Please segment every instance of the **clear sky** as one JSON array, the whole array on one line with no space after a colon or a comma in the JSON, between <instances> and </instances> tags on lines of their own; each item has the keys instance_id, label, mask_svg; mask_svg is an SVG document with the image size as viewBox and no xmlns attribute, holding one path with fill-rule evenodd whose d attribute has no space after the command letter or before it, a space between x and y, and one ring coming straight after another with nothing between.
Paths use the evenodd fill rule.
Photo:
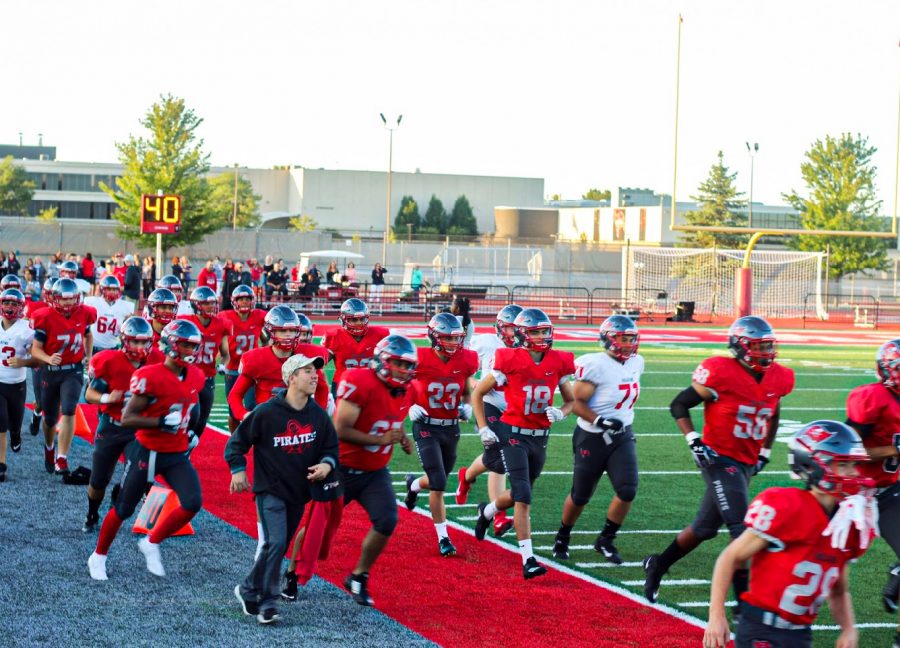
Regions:
<instances>
[{"instance_id":1,"label":"clear sky","mask_svg":"<svg viewBox=\"0 0 900 648\"><path fill-rule=\"evenodd\" d=\"M181 96L205 120L200 130L213 164L265 167L281 164L383 171L387 166L388 138L378 114L404 117L394 137L393 169L403 171L544 177L546 193L577 199L588 187L632 186L672 192L676 33L679 12L683 14L678 199L694 194L721 149L742 190L749 191L749 160L744 141L758 142L753 200L781 204L781 192L803 188L799 168L804 152L817 138L849 132L864 134L877 149L878 187L887 214L892 210L900 75L900 0L761 0L609 1L589 0L467 0L173 1L136 2L11 0L0 5L6 55L0 111L0 141L36 143L39 131L63 160L115 162L115 143L140 132L138 120L162 92Z\"/></svg>"}]
</instances>

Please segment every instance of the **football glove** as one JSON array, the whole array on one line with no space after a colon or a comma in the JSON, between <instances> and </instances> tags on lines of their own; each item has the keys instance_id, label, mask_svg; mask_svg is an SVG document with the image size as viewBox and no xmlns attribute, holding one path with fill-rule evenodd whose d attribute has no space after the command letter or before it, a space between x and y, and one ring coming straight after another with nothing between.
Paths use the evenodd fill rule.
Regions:
<instances>
[{"instance_id":1,"label":"football glove","mask_svg":"<svg viewBox=\"0 0 900 648\"><path fill-rule=\"evenodd\" d=\"M770 460L771 449L767 448L762 448L759 453L758 458L752 473L752 477L758 475L766 466Z\"/></svg>"},{"instance_id":2,"label":"football glove","mask_svg":"<svg viewBox=\"0 0 900 648\"><path fill-rule=\"evenodd\" d=\"M550 423L554 423L563 419L565 415L561 409L554 407L548 407L545 411L545 415L546 415Z\"/></svg>"},{"instance_id":3,"label":"football glove","mask_svg":"<svg viewBox=\"0 0 900 648\"><path fill-rule=\"evenodd\" d=\"M196 448L199 443L200 439L193 430L189 429L188 432L188 437L189 443L188 450L189 454L194 448Z\"/></svg>"},{"instance_id":4,"label":"football glove","mask_svg":"<svg viewBox=\"0 0 900 648\"><path fill-rule=\"evenodd\" d=\"M217 366L216 370L219 375L226 375L227 371L226 367L223 363L219 363Z\"/></svg>"},{"instance_id":5,"label":"football glove","mask_svg":"<svg viewBox=\"0 0 900 648\"><path fill-rule=\"evenodd\" d=\"M714 464L718 454L717 452L703 443L699 434L695 432L686 435L686 439L693 454L693 458L696 464L700 468L707 468Z\"/></svg>"},{"instance_id":6,"label":"football glove","mask_svg":"<svg viewBox=\"0 0 900 648\"><path fill-rule=\"evenodd\" d=\"M169 412L165 415L159 418L158 426L161 431L173 434L177 433L177 432L182 420L182 408L181 404L171 405Z\"/></svg>"},{"instance_id":7,"label":"football glove","mask_svg":"<svg viewBox=\"0 0 900 648\"><path fill-rule=\"evenodd\" d=\"M329 416L331 416L335 413L336 409L336 405L334 397L330 392L328 395L328 400L326 408L326 411Z\"/></svg>"},{"instance_id":8,"label":"football glove","mask_svg":"<svg viewBox=\"0 0 900 648\"><path fill-rule=\"evenodd\" d=\"M464 403L459 406L459 418L464 421L470 420L472 416L472 407L469 403Z\"/></svg>"},{"instance_id":9,"label":"football glove","mask_svg":"<svg viewBox=\"0 0 900 648\"><path fill-rule=\"evenodd\" d=\"M622 421L614 418L605 418L601 415L596 417L593 422L593 426L599 427L605 431L609 431L615 433L619 432L624 427Z\"/></svg>"},{"instance_id":10,"label":"football glove","mask_svg":"<svg viewBox=\"0 0 900 648\"><path fill-rule=\"evenodd\" d=\"M486 426L479 429L478 433L484 446L489 446L499 442L499 437L488 427Z\"/></svg>"},{"instance_id":11,"label":"football glove","mask_svg":"<svg viewBox=\"0 0 900 648\"><path fill-rule=\"evenodd\" d=\"M409 409L408 414L410 420L418 422L422 421L428 418L428 414L427 410L423 407L417 404L413 404Z\"/></svg>"}]
</instances>

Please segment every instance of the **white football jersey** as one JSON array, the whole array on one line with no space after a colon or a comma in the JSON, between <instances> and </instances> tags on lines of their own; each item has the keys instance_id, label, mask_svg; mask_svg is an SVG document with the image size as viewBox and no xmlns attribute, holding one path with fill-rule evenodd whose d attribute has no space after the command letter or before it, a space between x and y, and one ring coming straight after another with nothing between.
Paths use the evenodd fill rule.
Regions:
<instances>
[{"instance_id":1,"label":"white football jersey","mask_svg":"<svg viewBox=\"0 0 900 648\"><path fill-rule=\"evenodd\" d=\"M596 386L588 405L596 415L619 420L625 425L631 425L634 420L634 407L640 394L640 378L644 369L644 358L637 354L622 364L604 352L583 355L575 360L576 371L574 380L588 382ZM603 432L603 430L592 425L592 421L587 421L579 417L578 424L582 429L593 432Z\"/></svg>"},{"instance_id":2,"label":"white football jersey","mask_svg":"<svg viewBox=\"0 0 900 648\"><path fill-rule=\"evenodd\" d=\"M84 303L96 309L97 313L97 320L92 329L95 349L113 349L119 347L119 335L121 327L126 318L134 314L134 304L120 298L111 304L102 297L98 296L85 297Z\"/></svg>"},{"instance_id":3,"label":"white football jersey","mask_svg":"<svg viewBox=\"0 0 900 648\"><path fill-rule=\"evenodd\" d=\"M0 324L0 382L7 384L15 384L26 380L26 368L22 367L15 368L8 366L8 360L13 357L24 358L30 358L29 348L34 338L34 331L29 320L18 319L5 331Z\"/></svg>"},{"instance_id":4,"label":"white football jersey","mask_svg":"<svg viewBox=\"0 0 900 648\"><path fill-rule=\"evenodd\" d=\"M476 352L479 358L480 370L478 376L479 379L490 373L493 367L493 361L495 350L506 347L496 334L480 334L472 337L467 348ZM492 405L502 411L506 410L506 401L502 391L493 388L489 393L485 395L484 401Z\"/></svg>"}]
</instances>

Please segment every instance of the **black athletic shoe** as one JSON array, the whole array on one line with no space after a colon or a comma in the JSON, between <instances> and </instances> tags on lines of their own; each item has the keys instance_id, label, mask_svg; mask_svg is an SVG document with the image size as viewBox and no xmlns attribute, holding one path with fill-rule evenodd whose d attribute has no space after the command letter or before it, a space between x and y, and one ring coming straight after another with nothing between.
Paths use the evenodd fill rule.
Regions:
<instances>
[{"instance_id":1,"label":"black athletic shoe","mask_svg":"<svg viewBox=\"0 0 900 648\"><path fill-rule=\"evenodd\" d=\"M523 575L526 580L540 576L546 573L548 569L537 562L536 558L532 556L533 557L528 558L523 567Z\"/></svg>"},{"instance_id":2,"label":"black athletic shoe","mask_svg":"<svg viewBox=\"0 0 900 648\"><path fill-rule=\"evenodd\" d=\"M21 429L16 429L10 430L10 448L12 452L18 453L21 449Z\"/></svg>"},{"instance_id":3,"label":"black athletic shoe","mask_svg":"<svg viewBox=\"0 0 900 648\"><path fill-rule=\"evenodd\" d=\"M0 482L4 482L6 480L7 466L5 463L0 463Z\"/></svg>"},{"instance_id":4,"label":"black athletic shoe","mask_svg":"<svg viewBox=\"0 0 900 648\"><path fill-rule=\"evenodd\" d=\"M412 474L407 474L405 479L407 491L404 502L408 510L412 511L414 508L418 497L418 493L411 490L411 485L417 478Z\"/></svg>"},{"instance_id":5,"label":"black athletic shoe","mask_svg":"<svg viewBox=\"0 0 900 648\"><path fill-rule=\"evenodd\" d=\"M898 596L900 596L900 563L893 565L889 573L889 579L882 592L882 602L887 613L894 614L898 613Z\"/></svg>"},{"instance_id":6,"label":"black athletic shoe","mask_svg":"<svg viewBox=\"0 0 900 648\"><path fill-rule=\"evenodd\" d=\"M478 504L477 510L478 516L475 524L474 531L475 537L479 540L483 540L490 525L490 520L484 516L484 510L487 505L486 501Z\"/></svg>"},{"instance_id":7,"label":"black athletic shoe","mask_svg":"<svg viewBox=\"0 0 900 648\"><path fill-rule=\"evenodd\" d=\"M624 562L613 542L614 538L599 535L596 540L594 546L594 550L603 554L607 561L616 565L620 565Z\"/></svg>"},{"instance_id":8,"label":"black athletic shoe","mask_svg":"<svg viewBox=\"0 0 900 648\"><path fill-rule=\"evenodd\" d=\"M298 578L295 570L289 570L284 574L285 584L281 594L282 598L289 601L296 601L298 597Z\"/></svg>"},{"instance_id":9,"label":"black athletic shoe","mask_svg":"<svg viewBox=\"0 0 900 648\"><path fill-rule=\"evenodd\" d=\"M452 556L456 554L456 549L448 537L442 537L439 542L439 551L441 556L444 557Z\"/></svg>"},{"instance_id":10,"label":"black athletic shoe","mask_svg":"<svg viewBox=\"0 0 900 648\"><path fill-rule=\"evenodd\" d=\"M564 560L569 560L570 557L568 549L570 540L570 536L562 536L558 533L555 538L555 542L553 548L553 558Z\"/></svg>"},{"instance_id":11,"label":"black athletic shoe","mask_svg":"<svg viewBox=\"0 0 900 648\"><path fill-rule=\"evenodd\" d=\"M240 603L244 614L250 616L255 616L259 614L259 604L255 601L249 601L243 598L240 591L240 585L236 585L233 591Z\"/></svg>"},{"instance_id":12,"label":"black athletic shoe","mask_svg":"<svg viewBox=\"0 0 900 648\"><path fill-rule=\"evenodd\" d=\"M280 620L280 616L275 608L267 608L256 615L258 623L264 625L273 623Z\"/></svg>"},{"instance_id":13,"label":"black athletic shoe","mask_svg":"<svg viewBox=\"0 0 900 648\"><path fill-rule=\"evenodd\" d=\"M365 606L373 606L374 602L367 590L368 572L361 574L351 574L345 580L345 587L350 592L353 599L357 604Z\"/></svg>"},{"instance_id":14,"label":"black athletic shoe","mask_svg":"<svg viewBox=\"0 0 900 648\"><path fill-rule=\"evenodd\" d=\"M85 521L81 530L86 533L97 531L97 529L100 519L98 514L91 514L89 513L86 517Z\"/></svg>"},{"instance_id":15,"label":"black athletic shoe","mask_svg":"<svg viewBox=\"0 0 900 648\"><path fill-rule=\"evenodd\" d=\"M41 415L33 415L33 416L29 425L29 431L32 436L36 436L39 434L41 427Z\"/></svg>"},{"instance_id":16,"label":"black athletic shoe","mask_svg":"<svg viewBox=\"0 0 900 648\"><path fill-rule=\"evenodd\" d=\"M664 573L660 571L658 565L659 555L654 554L645 558L642 564L645 574L645 580L643 588L643 593L646 599L652 603L656 602L661 581Z\"/></svg>"}]
</instances>

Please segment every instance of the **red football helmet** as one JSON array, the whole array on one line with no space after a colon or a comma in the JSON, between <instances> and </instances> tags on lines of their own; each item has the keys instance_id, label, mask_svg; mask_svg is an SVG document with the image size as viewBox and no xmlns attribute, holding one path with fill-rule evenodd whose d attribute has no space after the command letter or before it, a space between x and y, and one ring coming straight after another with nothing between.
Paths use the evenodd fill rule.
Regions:
<instances>
[{"instance_id":1,"label":"red football helmet","mask_svg":"<svg viewBox=\"0 0 900 648\"><path fill-rule=\"evenodd\" d=\"M544 352L552 349L553 339L553 328L552 321L540 308L526 308L514 319L515 333L519 346L531 352Z\"/></svg>"},{"instance_id":2,"label":"red football helmet","mask_svg":"<svg viewBox=\"0 0 900 648\"><path fill-rule=\"evenodd\" d=\"M517 316L522 312L523 308L516 304L507 304L497 313L495 327L498 338L509 348L515 347L518 343L516 339L514 323Z\"/></svg>"},{"instance_id":3,"label":"red football helmet","mask_svg":"<svg viewBox=\"0 0 900 648\"><path fill-rule=\"evenodd\" d=\"M451 356L457 353L462 347L465 336L465 332L457 317L450 313L438 313L430 319L427 329L427 334L433 349L447 356Z\"/></svg>"},{"instance_id":4,"label":"red football helmet","mask_svg":"<svg viewBox=\"0 0 900 648\"><path fill-rule=\"evenodd\" d=\"M753 316L746 316L737 319L730 327L728 346L733 356L756 372L761 373L767 371L774 362L777 355L777 340L773 329L764 318Z\"/></svg>"},{"instance_id":5,"label":"red football helmet","mask_svg":"<svg viewBox=\"0 0 900 648\"><path fill-rule=\"evenodd\" d=\"M163 288L158 288L151 293L148 297L147 304L147 313L149 318L165 325L174 320L178 303L176 296L170 290Z\"/></svg>"},{"instance_id":6,"label":"red football helmet","mask_svg":"<svg viewBox=\"0 0 900 648\"><path fill-rule=\"evenodd\" d=\"M231 294L231 302L235 311L242 315L246 315L252 312L256 305L256 298L253 289L248 286L242 284L235 287Z\"/></svg>"},{"instance_id":7,"label":"red football helmet","mask_svg":"<svg viewBox=\"0 0 900 648\"><path fill-rule=\"evenodd\" d=\"M876 353L876 369L882 383L891 390L896 393L900 393L900 338L883 343Z\"/></svg>"},{"instance_id":8,"label":"red football helmet","mask_svg":"<svg viewBox=\"0 0 900 648\"><path fill-rule=\"evenodd\" d=\"M796 474L810 487L815 487L837 498L851 496L874 486L874 481L858 475L844 475L836 473L834 465L838 462L862 462L868 460L868 455L857 432L844 423L828 420L818 420L807 424L795 433L790 445L789 464L792 471Z\"/></svg>"},{"instance_id":9,"label":"red football helmet","mask_svg":"<svg viewBox=\"0 0 900 648\"><path fill-rule=\"evenodd\" d=\"M120 282L114 275L107 275L100 280L99 285L100 292L103 297L109 304L113 304L115 302L121 297L122 289Z\"/></svg>"},{"instance_id":10,"label":"red football helmet","mask_svg":"<svg viewBox=\"0 0 900 648\"><path fill-rule=\"evenodd\" d=\"M216 293L210 288L206 286L201 286L196 288L191 292L190 301L194 314L205 319L212 319L218 314L219 304Z\"/></svg>"},{"instance_id":11,"label":"red football helmet","mask_svg":"<svg viewBox=\"0 0 900 648\"><path fill-rule=\"evenodd\" d=\"M0 295L0 315L10 321L15 321L21 318L24 313L26 301L24 295L17 288L6 288Z\"/></svg>"},{"instance_id":12,"label":"red football helmet","mask_svg":"<svg viewBox=\"0 0 900 648\"><path fill-rule=\"evenodd\" d=\"M73 279L61 278L56 281L52 289L51 297L52 305L58 312L67 317L71 315L78 307L81 303L82 295Z\"/></svg>"},{"instance_id":13,"label":"red football helmet","mask_svg":"<svg viewBox=\"0 0 900 648\"><path fill-rule=\"evenodd\" d=\"M371 367L380 378L389 386L397 388L404 387L414 378L418 357L415 346L408 338L400 335L389 335L378 342L374 350L373 358L371 362Z\"/></svg>"},{"instance_id":14,"label":"red football helmet","mask_svg":"<svg viewBox=\"0 0 900 648\"><path fill-rule=\"evenodd\" d=\"M639 330L632 319L623 315L613 315L606 319L600 327L599 339L604 349L618 361L623 362L637 354L639 345Z\"/></svg>"},{"instance_id":15,"label":"red football helmet","mask_svg":"<svg viewBox=\"0 0 900 648\"><path fill-rule=\"evenodd\" d=\"M120 333L120 337L122 344L122 351L129 360L139 362L146 360L150 353L152 345L153 335L153 330L149 322L141 317L129 317L123 324Z\"/></svg>"},{"instance_id":16,"label":"red football helmet","mask_svg":"<svg viewBox=\"0 0 900 648\"><path fill-rule=\"evenodd\" d=\"M369 308L363 300L356 298L350 298L343 302L340 309L340 320L344 329L353 336L358 337L364 336L367 331L369 319Z\"/></svg>"},{"instance_id":17,"label":"red football helmet","mask_svg":"<svg viewBox=\"0 0 900 648\"><path fill-rule=\"evenodd\" d=\"M174 359L177 365L183 367L196 364L199 358L202 342L202 336L200 331L194 323L186 320L172 320L162 331L160 337L160 350L168 357Z\"/></svg>"},{"instance_id":18,"label":"red football helmet","mask_svg":"<svg viewBox=\"0 0 900 648\"><path fill-rule=\"evenodd\" d=\"M266 315L264 322L264 330L273 346L283 350L292 351L297 343L301 333L300 319L295 311L286 305L274 306Z\"/></svg>"}]
</instances>

